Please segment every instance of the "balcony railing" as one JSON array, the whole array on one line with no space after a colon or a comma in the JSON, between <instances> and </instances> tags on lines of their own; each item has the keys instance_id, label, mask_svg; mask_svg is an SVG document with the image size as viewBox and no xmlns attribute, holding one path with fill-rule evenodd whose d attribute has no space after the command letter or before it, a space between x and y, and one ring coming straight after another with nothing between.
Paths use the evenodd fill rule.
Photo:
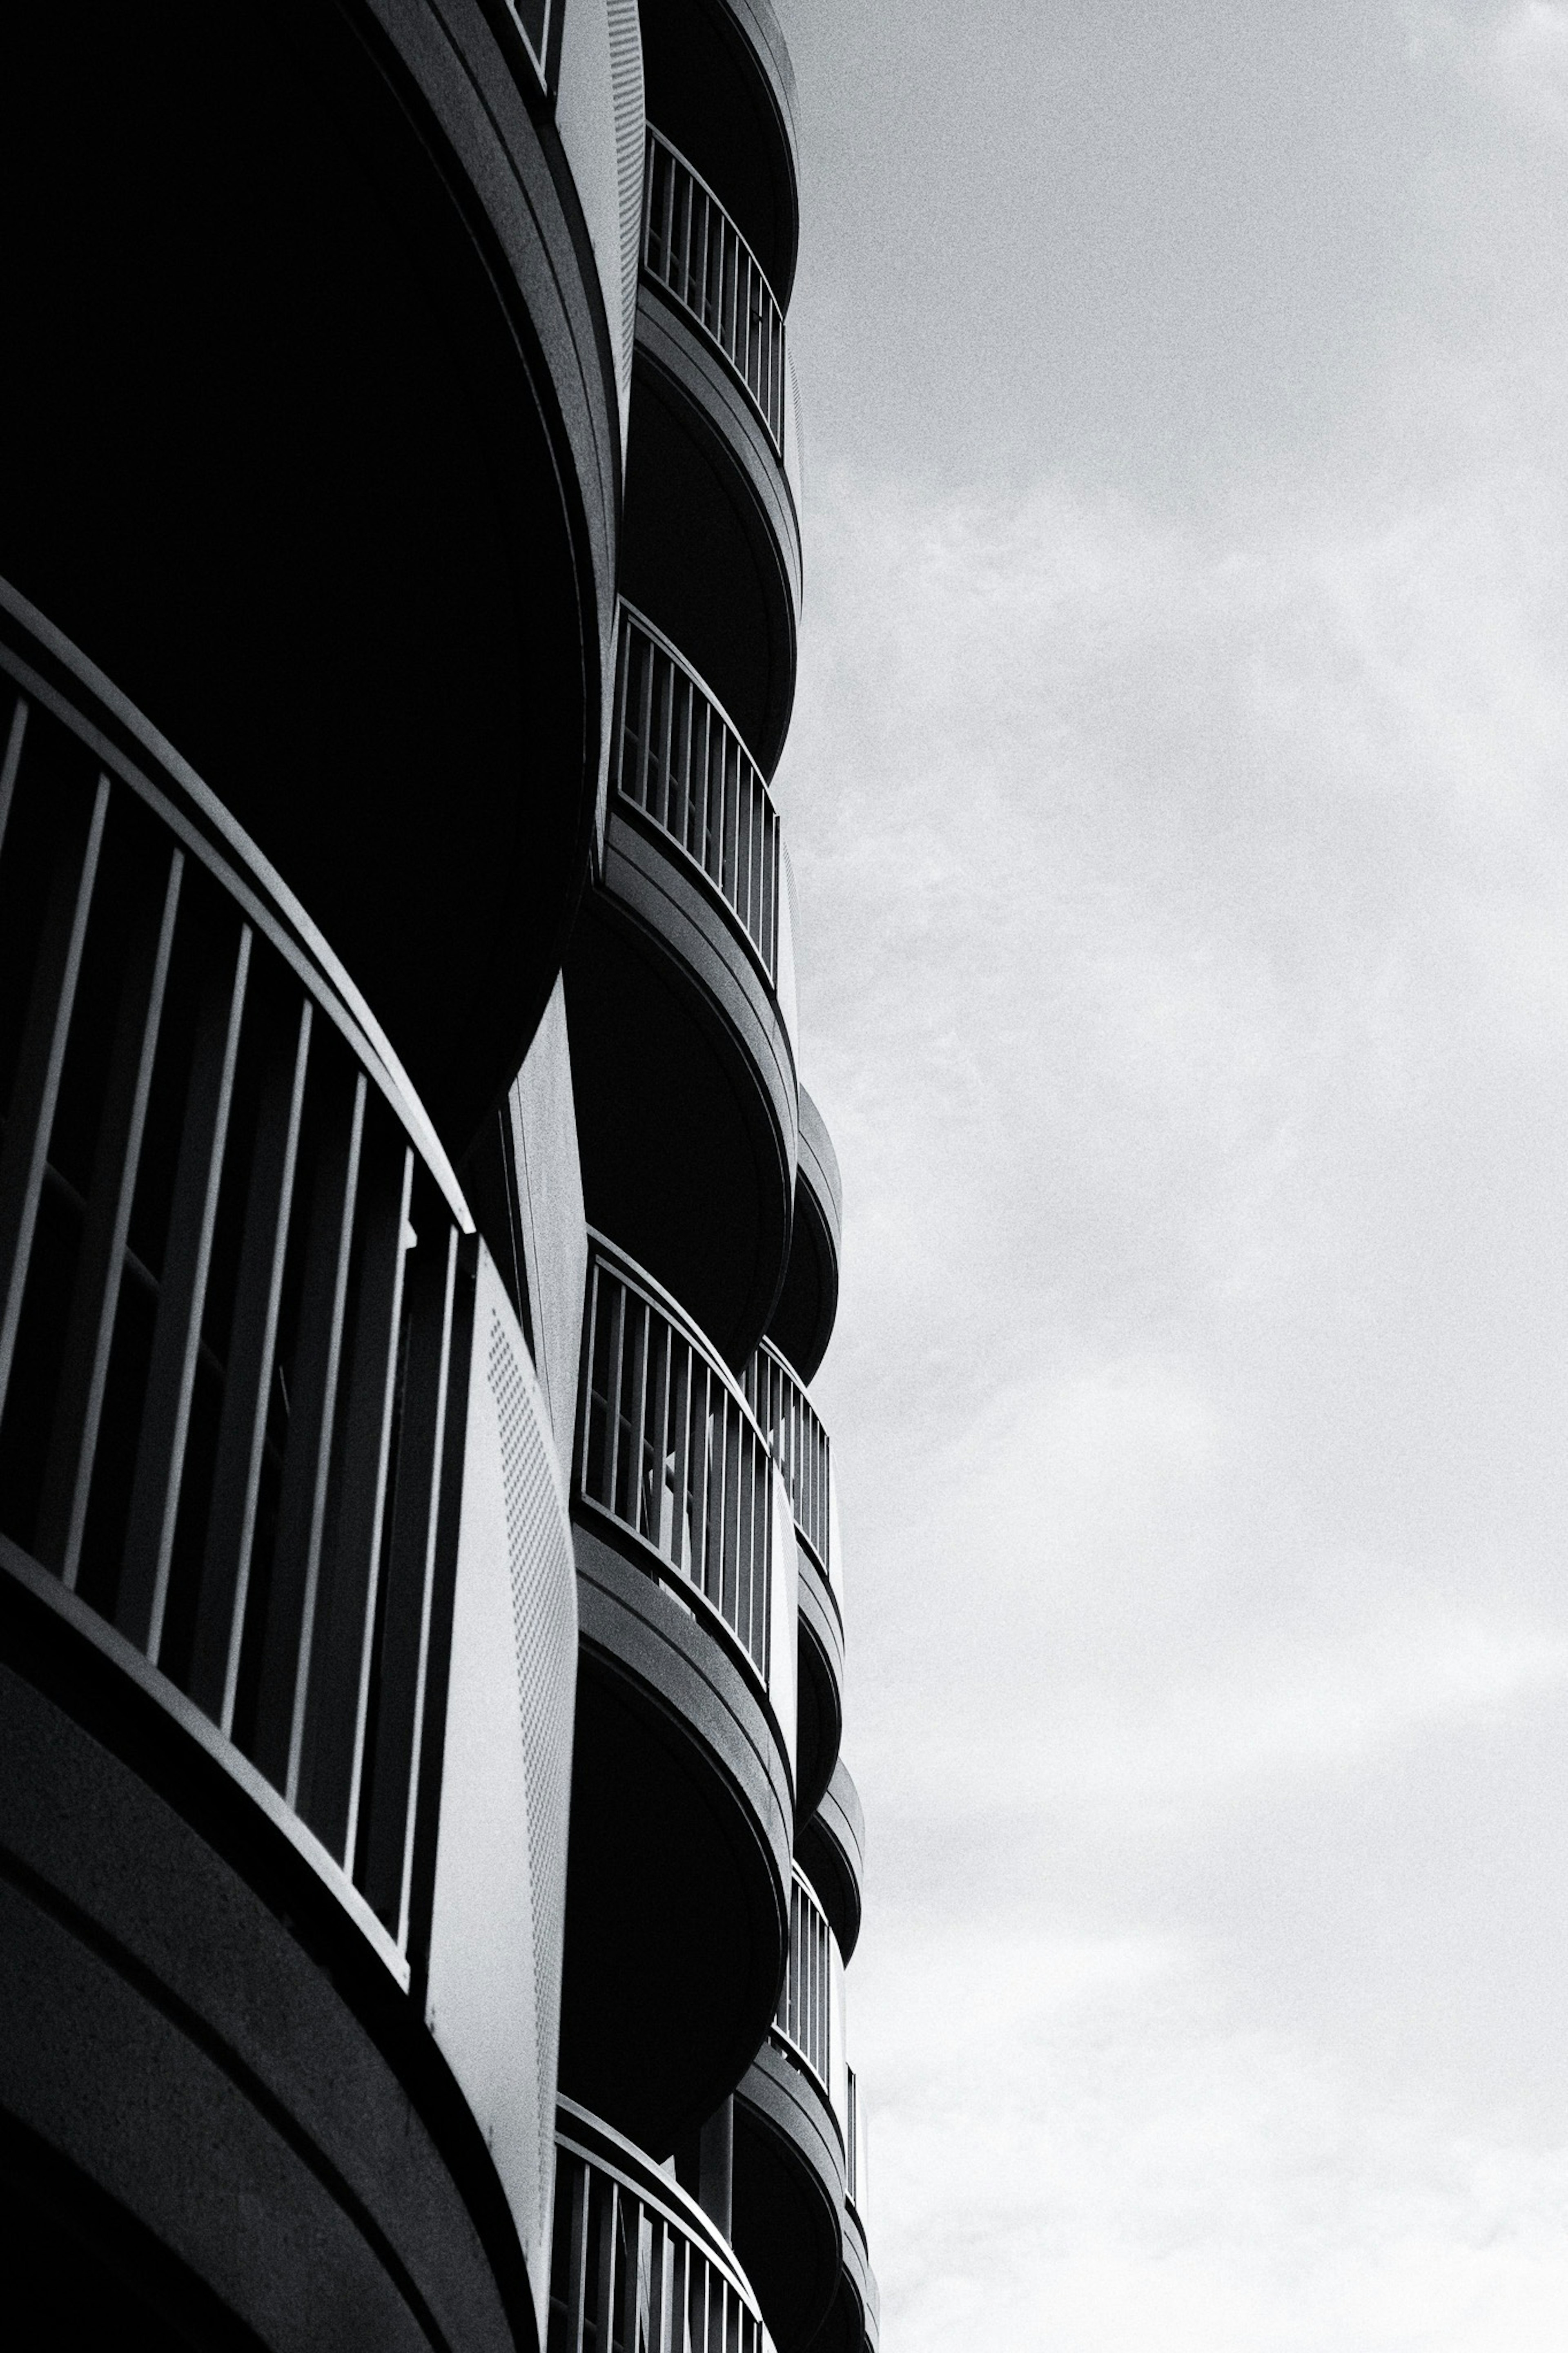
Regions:
<instances>
[{"instance_id":1,"label":"balcony railing","mask_svg":"<svg viewBox=\"0 0 1568 2353\"><path fill-rule=\"evenodd\" d=\"M786 1484L797 1532L841 1604L837 1547L834 1545L830 1443L824 1427L785 1360L764 1340L745 1371L745 1393Z\"/></svg>"},{"instance_id":2,"label":"balcony railing","mask_svg":"<svg viewBox=\"0 0 1568 2353\"><path fill-rule=\"evenodd\" d=\"M735 730L693 670L643 617L624 604L621 608L611 779L617 793L656 825L712 886L753 950L771 985L778 979L781 863L779 820L763 777Z\"/></svg>"},{"instance_id":3,"label":"balcony railing","mask_svg":"<svg viewBox=\"0 0 1568 2353\"><path fill-rule=\"evenodd\" d=\"M569 2101L561 2103L557 2139L554 2237L546 2353L773 2353L754 2296L729 2246L704 2214L638 2151Z\"/></svg>"},{"instance_id":4,"label":"balcony railing","mask_svg":"<svg viewBox=\"0 0 1568 2353\"><path fill-rule=\"evenodd\" d=\"M785 1979L774 2021L774 2030L817 2080L825 2094L831 2097L835 2063L835 1942L829 1924L810 1886L797 1869L792 1880L790 1912L790 1950Z\"/></svg>"},{"instance_id":5,"label":"balcony railing","mask_svg":"<svg viewBox=\"0 0 1568 2353\"><path fill-rule=\"evenodd\" d=\"M742 1390L698 1332L652 1284L600 1244L593 1251L588 1282L584 1383L578 1432L578 1486L581 1496L639 1541L658 1567L696 1591L729 1629L766 1688L769 1683L773 1523L768 1449Z\"/></svg>"},{"instance_id":6,"label":"balcony railing","mask_svg":"<svg viewBox=\"0 0 1568 2353\"><path fill-rule=\"evenodd\" d=\"M759 262L712 191L672 145L649 126L646 165L643 265L648 276L689 312L740 377L778 453L784 453L786 359L783 314Z\"/></svg>"},{"instance_id":7,"label":"balcony railing","mask_svg":"<svg viewBox=\"0 0 1568 2353\"><path fill-rule=\"evenodd\" d=\"M184 1720L343 1883L340 1891L395 1967L408 1930L414 1795L418 1783L461 1198L417 1106L299 911L209 795L37 617L7 600L0 611L0 1532L5 1564Z\"/></svg>"}]
</instances>

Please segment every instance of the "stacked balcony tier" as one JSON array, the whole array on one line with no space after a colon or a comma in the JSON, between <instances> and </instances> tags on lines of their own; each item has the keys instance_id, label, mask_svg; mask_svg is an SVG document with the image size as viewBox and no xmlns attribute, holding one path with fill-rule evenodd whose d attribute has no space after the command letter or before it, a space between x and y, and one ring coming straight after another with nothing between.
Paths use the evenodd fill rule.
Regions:
<instances>
[{"instance_id":1,"label":"stacked balcony tier","mask_svg":"<svg viewBox=\"0 0 1568 2353\"><path fill-rule=\"evenodd\" d=\"M61 627L200 771L332 941L386 1029L455 1159L516 1069L553 982L588 860L613 623L620 467L618 390L602 292L559 142L541 134L520 43L501 43L479 0L414 0L389 11L289 0L168 0L153 13L12 8L0 38L0 234L6 256L7 433L0 461L0 570Z\"/></svg>"},{"instance_id":2,"label":"stacked balcony tier","mask_svg":"<svg viewBox=\"0 0 1568 2353\"><path fill-rule=\"evenodd\" d=\"M179 2276L195 2309L237 2313L267 2342L346 2297L342 2344L529 2341L546 2281L557 1963L575 1633L569 1525L524 1345L432 1128L366 1006L313 926L215 797L48 625L8 596L0 601L0 1865L5 1981L0 2009L0 2158L86 2228L72 2168L90 2174L132 2274Z\"/></svg>"},{"instance_id":3,"label":"stacked balcony tier","mask_svg":"<svg viewBox=\"0 0 1568 2353\"><path fill-rule=\"evenodd\" d=\"M566 968L566 997L587 1215L674 1293L732 1367L746 1363L773 1308L788 1258L797 1146L793 949L778 819L762 776L732 723L681 654L635 610L623 611L603 873L586 898Z\"/></svg>"},{"instance_id":4,"label":"stacked balcony tier","mask_svg":"<svg viewBox=\"0 0 1568 2353\"><path fill-rule=\"evenodd\" d=\"M554 2253L547 2353L594 2353L594 2348L617 2347L634 2353L768 2353L768 2338L754 2295L728 2242L700 2207L637 2148L575 2103L563 2100L559 2114Z\"/></svg>"},{"instance_id":5,"label":"stacked balcony tier","mask_svg":"<svg viewBox=\"0 0 1568 2353\"><path fill-rule=\"evenodd\" d=\"M746 1393L777 1464L790 1500L796 1536L799 1568L798 1725L796 1757L796 1825L811 1818L827 1788L837 1762L843 1715L844 1642L841 1581L829 1440L804 1390L777 1352L764 1342L745 1374Z\"/></svg>"},{"instance_id":6,"label":"stacked balcony tier","mask_svg":"<svg viewBox=\"0 0 1568 2353\"><path fill-rule=\"evenodd\" d=\"M848 2143L847 2082L844 2048L843 1969L833 1932L808 1883L797 1868L792 1883L790 1961L773 2024L735 2094L732 2236L779 2353L800 2353L829 2317L840 2288Z\"/></svg>"},{"instance_id":7,"label":"stacked balcony tier","mask_svg":"<svg viewBox=\"0 0 1568 2353\"><path fill-rule=\"evenodd\" d=\"M788 301L795 274L799 223L795 78L773 0L640 0L647 112L721 196L784 304Z\"/></svg>"},{"instance_id":8,"label":"stacked balcony tier","mask_svg":"<svg viewBox=\"0 0 1568 2353\"><path fill-rule=\"evenodd\" d=\"M568 1890L562 2086L658 2157L703 2120L739 2081L772 2016L786 1956L796 1658L793 1538L781 1483L742 1390L697 1327L647 1275L601 1241L592 1250L584 1346L584 1379L573 1487L581 1635Z\"/></svg>"},{"instance_id":9,"label":"stacked balcony tier","mask_svg":"<svg viewBox=\"0 0 1568 2353\"><path fill-rule=\"evenodd\" d=\"M621 579L624 591L687 655L721 701L764 774L770 774L782 748L794 697L802 575L793 419L782 308L763 266L718 194L659 131L649 138Z\"/></svg>"}]
</instances>

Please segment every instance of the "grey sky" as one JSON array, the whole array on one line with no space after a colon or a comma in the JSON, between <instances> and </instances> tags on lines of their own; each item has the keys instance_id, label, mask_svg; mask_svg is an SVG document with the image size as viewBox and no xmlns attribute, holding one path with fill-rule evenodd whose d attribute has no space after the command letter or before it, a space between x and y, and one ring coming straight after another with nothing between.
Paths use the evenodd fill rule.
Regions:
<instances>
[{"instance_id":1,"label":"grey sky","mask_svg":"<svg viewBox=\"0 0 1568 2353\"><path fill-rule=\"evenodd\" d=\"M889 7L884 0L792 0L805 132L806 224L795 332L808 428L808 605L798 718L779 786L800 879L805 1069L840 1146L850 1218L839 1336L817 1389L838 1450L853 1608L850 1752L873 1823L869 1924L851 1976L851 2025L874 2109L875 2238L889 2353L933 2353L954 2337L1057 2353L1558 2353L1568 2311L1568 6L1531 0L1449 7L1367 0Z\"/></svg>"}]
</instances>

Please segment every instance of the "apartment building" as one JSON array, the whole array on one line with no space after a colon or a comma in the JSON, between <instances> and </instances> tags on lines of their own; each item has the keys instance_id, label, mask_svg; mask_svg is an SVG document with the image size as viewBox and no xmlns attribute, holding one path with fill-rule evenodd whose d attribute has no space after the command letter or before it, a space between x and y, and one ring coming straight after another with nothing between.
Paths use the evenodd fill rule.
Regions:
<instances>
[{"instance_id":1,"label":"apartment building","mask_svg":"<svg viewBox=\"0 0 1568 2353\"><path fill-rule=\"evenodd\" d=\"M141 10L22 1L0 38L0 2197L12 2345L862 2353L879 2336L844 1978L860 1926L864 1825L841 1749L846 1605L828 1438L807 1395L836 1317L841 1199L832 1143L800 1076L787 849L770 792L794 694L802 577L797 437L785 322L799 232L795 82L771 0L168 0Z\"/></svg>"}]
</instances>

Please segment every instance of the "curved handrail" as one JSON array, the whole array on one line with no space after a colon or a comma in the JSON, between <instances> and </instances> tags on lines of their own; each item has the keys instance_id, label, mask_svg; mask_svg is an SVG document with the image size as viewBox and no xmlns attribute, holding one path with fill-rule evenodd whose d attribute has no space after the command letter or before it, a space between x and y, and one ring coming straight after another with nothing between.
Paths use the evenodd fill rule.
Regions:
<instances>
[{"instance_id":1,"label":"curved handrail","mask_svg":"<svg viewBox=\"0 0 1568 2353\"><path fill-rule=\"evenodd\" d=\"M0 642L0 1520L5 1565L200 1735L243 1787L274 1792L273 1810L405 1981L417 1790L460 1238L472 1225L449 1166L392 1053L297 903L216 800L108 681L16 597L4 598Z\"/></svg>"},{"instance_id":2,"label":"curved handrail","mask_svg":"<svg viewBox=\"0 0 1568 2353\"><path fill-rule=\"evenodd\" d=\"M344 965L289 885L200 776L153 724L74 644L6 581L0 577L0 620L11 626L0 632L0 666L26 696L48 708L145 798L155 799L160 786L174 804L164 812L178 831L192 824L196 837L188 844L222 876L229 860L228 883L237 895L254 892L256 917L279 932L274 942L285 954L315 968L307 978L323 1007L359 1052L437 1181L462 1231L474 1231L472 1217L445 1148L385 1032ZM31 643L20 657L9 640L14 636ZM142 759L156 773L157 786L139 771Z\"/></svg>"},{"instance_id":3,"label":"curved handrail","mask_svg":"<svg viewBox=\"0 0 1568 2353\"><path fill-rule=\"evenodd\" d=\"M784 313L761 264L717 195L676 147L649 124L645 170L642 265L647 275L692 318L742 383L781 460L784 453L786 386L789 382Z\"/></svg>"},{"instance_id":4,"label":"curved handrail","mask_svg":"<svg viewBox=\"0 0 1568 2353\"><path fill-rule=\"evenodd\" d=\"M769 1690L773 1577L773 1519L769 1449L742 1388L697 1326L659 1285L602 1238L591 1232L575 1480L577 1495L638 1541L658 1568L692 1589L716 1612L754 1669L765 1694Z\"/></svg>"},{"instance_id":5,"label":"curved handrail","mask_svg":"<svg viewBox=\"0 0 1568 2353\"><path fill-rule=\"evenodd\" d=\"M645 617L623 600L620 611L610 778L615 791L656 827L714 891L761 966L769 986L776 989L779 973L781 847L779 818L762 774L721 706L685 658Z\"/></svg>"},{"instance_id":6,"label":"curved handrail","mask_svg":"<svg viewBox=\"0 0 1568 2353\"><path fill-rule=\"evenodd\" d=\"M558 2104L555 2211L548 2353L584 2353L589 2346L628 2353L773 2353L754 2294L731 2247L698 2204L636 2147L578 2105L563 2097Z\"/></svg>"},{"instance_id":7,"label":"curved handrail","mask_svg":"<svg viewBox=\"0 0 1568 2353\"><path fill-rule=\"evenodd\" d=\"M785 1358L764 1338L743 1375L745 1393L788 1489L797 1534L826 1580L842 1615L841 1575L833 1534L831 1447L826 1431Z\"/></svg>"}]
</instances>

